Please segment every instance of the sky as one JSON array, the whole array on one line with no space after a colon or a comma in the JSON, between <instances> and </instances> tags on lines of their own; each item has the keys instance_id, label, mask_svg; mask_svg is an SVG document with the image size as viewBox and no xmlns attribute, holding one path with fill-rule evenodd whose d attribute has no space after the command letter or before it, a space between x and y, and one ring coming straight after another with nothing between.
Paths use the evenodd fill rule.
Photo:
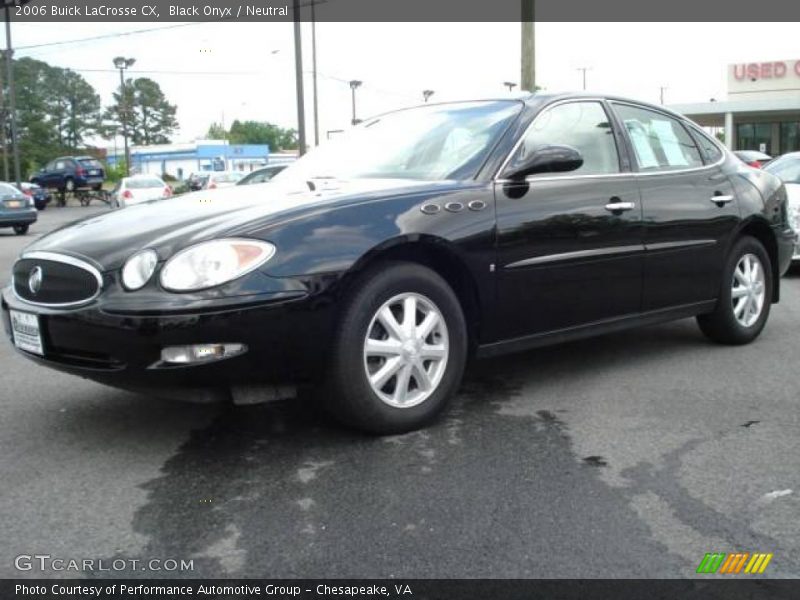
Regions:
<instances>
[{"instance_id":1,"label":"sky","mask_svg":"<svg viewBox=\"0 0 800 600\"><path fill-rule=\"evenodd\" d=\"M14 23L12 35L17 57L28 56L80 72L108 104L120 80L111 60L120 55L137 59L129 75L150 77L159 83L170 102L177 105L180 130L173 135L173 142L202 138L211 123L247 119L269 121L285 127L297 127L292 23L105 23ZM351 117L350 79L364 81L357 93L357 116L361 118L422 102L422 89L435 90L433 101L506 96L504 81L520 81L520 25L516 23L317 23L316 28L320 138L330 131L348 128ZM796 23L536 23L537 83L548 91L581 90L583 68L587 68L587 89L658 103L663 85L666 104L725 99L727 64L800 58ZM311 71L311 24L303 23L307 139L314 142ZM77 43L59 43L103 34L114 37ZM132 31L159 28L142 34Z\"/></svg>"}]
</instances>

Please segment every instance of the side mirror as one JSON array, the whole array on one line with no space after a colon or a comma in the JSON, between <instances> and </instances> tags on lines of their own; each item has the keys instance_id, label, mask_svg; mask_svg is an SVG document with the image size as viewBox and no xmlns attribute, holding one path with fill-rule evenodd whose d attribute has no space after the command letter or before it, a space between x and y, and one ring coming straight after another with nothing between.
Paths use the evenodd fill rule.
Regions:
<instances>
[{"instance_id":1,"label":"side mirror","mask_svg":"<svg viewBox=\"0 0 800 600\"><path fill-rule=\"evenodd\" d=\"M578 150L570 146L562 145L546 145L540 147L523 159L509 164L502 177L515 181L523 181L527 176L542 173L555 173L570 172L576 170L582 166L584 162L582 155Z\"/></svg>"}]
</instances>

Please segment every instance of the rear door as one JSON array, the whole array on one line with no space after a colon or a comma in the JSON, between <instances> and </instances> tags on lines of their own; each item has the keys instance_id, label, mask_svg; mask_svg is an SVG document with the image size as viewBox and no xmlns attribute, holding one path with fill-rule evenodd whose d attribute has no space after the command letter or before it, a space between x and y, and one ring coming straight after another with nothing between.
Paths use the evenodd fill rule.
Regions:
<instances>
[{"instance_id":1,"label":"rear door","mask_svg":"<svg viewBox=\"0 0 800 600\"><path fill-rule=\"evenodd\" d=\"M733 186L720 167L724 155L712 141L698 137L703 142L700 148L681 120L655 109L619 102L611 102L613 109L622 124L634 160L642 203L644 228L645 260L643 295L643 310L648 311L693 304L714 299L718 294L725 250L739 219L739 213Z\"/></svg>"},{"instance_id":2,"label":"rear door","mask_svg":"<svg viewBox=\"0 0 800 600\"><path fill-rule=\"evenodd\" d=\"M499 337L505 339L534 335L635 314L640 310L643 253L641 208L637 183L620 151L620 132L614 128L604 103L598 99L563 102L544 109L535 119L510 159L510 163L544 145L569 145L581 151L585 163L572 173L532 175L524 183L496 182L498 296L503 318L498 319Z\"/></svg>"}]
</instances>

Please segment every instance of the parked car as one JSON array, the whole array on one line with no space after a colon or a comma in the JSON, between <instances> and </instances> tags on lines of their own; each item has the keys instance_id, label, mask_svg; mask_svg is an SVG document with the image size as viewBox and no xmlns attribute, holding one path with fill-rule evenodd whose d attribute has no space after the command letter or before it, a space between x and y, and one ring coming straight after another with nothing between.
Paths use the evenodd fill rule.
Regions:
<instances>
[{"instance_id":1,"label":"parked car","mask_svg":"<svg viewBox=\"0 0 800 600\"><path fill-rule=\"evenodd\" d=\"M300 384L325 386L321 399L340 420L373 433L396 433L424 426L441 413L460 385L468 356L480 358L669 320L696 317L704 335L721 344L746 344L759 336L780 293L780 276L790 264L795 238L786 220L786 188L774 175L749 168L694 123L664 108L616 97L537 94L523 98L427 105L375 117L304 156L264 187L236 186L206 196L195 194L96 216L43 236L27 247L13 266L14 286L3 291L3 317L21 354L44 365L120 387L201 400L249 403L291 396ZM31 285L43 269L45 276L36 292Z\"/></svg>"},{"instance_id":2,"label":"parked car","mask_svg":"<svg viewBox=\"0 0 800 600\"><path fill-rule=\"evenodd\" d=\"M25 182L20 182L20 190L27 196L33 199L35 207L39 210L45 210L47 204L51 201L52 197L51 195L47 190L36 184Z\"/></svg>"},{"instance_id":3,"label":"parked car","mask_svg":"<svg viewBox=\"0 0 800 600\"><path fill-rule=\"evenodd\" d=\"M208 173L192 173L186 181L187 187L190 191L197 191L203 188L208 177Z\"/></svg>"},{"instance_id":4,"label":"parked car","mask_svg":"<svg viewBox=\"0 0 800 600\"><path fill-rule=\"evenodd\" d=\"M279 165L272 165L257 169L248 174L238 181L235 185L248 185L268 182L276 175L285 169L289 164L281 164Z\"/></svg>"},{"instance_id":5,"label":"parked car","mask_svg":"<svg viewBox=\"0 0 800 600\"><path fill-rule=\"evenodd\" d=\"M761 168L773 158L769 155L758 151L748 150L733 151L735 155L746 164L754 168Z\"/></svg>"},{"instance_id":6,"label":"parked car","mask_svg":"<svg viewBox=\"0 0 800 600\"><path fill-rule=\"evenodd\" d=\"M138 204L152 200L168 198L172 196L172 188L163 181L160 177L152 175L134 175L136 176L126 177L120 180L111 193L111 203L114 208L121 208Z\"/></svg>"},{"instance_id":7,"label":"parked car","mask_svg":"<svg viewBox=\"0 0 800 600\"><path fill-rule=\"evenodd\" d=\"M222 188L234 186L244 177L244 173L237 171L217 171L213 172L210 172L205 180L201 189L206 190Z\"/></svg>"},{"instance_id":8,"label":"parked car","mask_svg":"<svg viewBox=\"0 0 800 600\"><path fill-rule=\"evenodd\" d=\"M105 171L102 164L95 158L88 156L80 156L76 157L60 157L50 162L31 178L31 182L46 188L70 193L77 189L92 189L98 191L102 188L105 177Z\"/></svg>"},{"instance_id":9,"label":"parked car","mask_svg":"<svg viewBox=\"0 0 800 600\"><path fill-rule=\"evenodd\" d=\"M17 235L23 235L27 233L31 224L37 221L38 215L32 198L22 192L13 185L8 183L0 182L0 228L12 227L14 231Z\"/></svg>"},{"instance_id":10,"label":"parked car","mask_svg":"<svg viewBox=\"0 0 800 600\"><path fill-rule=\"evenodd\" d=\"M800 263L800 152L792 152L781 156L764 167L764 171L771 173L783 181L787 190L789 222L797 235L797 239L793 255L793 263Z\"/></svg>"}]
</instances>

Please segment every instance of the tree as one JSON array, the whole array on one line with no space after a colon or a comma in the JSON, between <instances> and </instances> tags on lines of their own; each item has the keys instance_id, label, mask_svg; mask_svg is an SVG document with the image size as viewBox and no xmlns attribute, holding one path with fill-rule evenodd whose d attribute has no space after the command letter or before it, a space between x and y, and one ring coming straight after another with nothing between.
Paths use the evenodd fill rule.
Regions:
<instances>
[{"instance_id":1,"label":"tree","mask_svg":"<svg viewBox=\"0 0 800 600\"><path fill-rule=\"evenodd\" d=\"M93 88L76 72L49 65L45 62L26 57L14 61L13 66L16 85L18 136L22 172L27 173L60 154L73 153L83 145L85 138L99 130L100 99ZM5 137L10 138L8 130Z\"/></svg>"},{"instance_id":2,"label":"tree","mask_svg":"<svg viewBox=\"0 0 800 600\"><path fill-rule=\"evenodd\" d=\"M108 108L105 114L106 125L103 135L108 138L115 134L121 134L123 130L122 125L124 115L128 133L133 144L140 145L163 144L170 142L169 136L178 129L178 123L175 117L178 108L168 102L158 83L148 78L127 79L123 88L113 94L114 104Z\"/></svg>"},{"instance_id":3,"label":"tree","mask_svg":"<svg viewBox=\"0 0 800 600\"><path fill-rule=\"evenodd\" d=\"M268 122L234 120L226 137L232 144L267 144L272 151L283 149L297 149L297 132L293 129L285 129ZM210 134L216 124L209 129Z\"/></svg>"},{"instance_id":4,"label":"tree","mask_svg":"<svg viewBox=\"0 0 800 600\"><path fill-rule=\"evenodd\" d=\"M217 123L213 123L209 128L207 133L205 137L210 140L224 140L228 138L228 133L222 125Z\"/></svg>"}]
</instances>

